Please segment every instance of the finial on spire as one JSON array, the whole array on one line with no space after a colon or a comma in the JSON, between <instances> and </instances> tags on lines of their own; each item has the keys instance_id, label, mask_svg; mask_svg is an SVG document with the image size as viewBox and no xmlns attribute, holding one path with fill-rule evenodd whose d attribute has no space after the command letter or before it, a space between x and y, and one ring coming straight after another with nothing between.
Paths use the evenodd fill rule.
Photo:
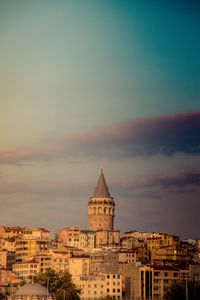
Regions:
<instances>
[{"instance_id":1,"label":"finial on spire","mask_svg":"<svg viewBox=\"0 0 200 300\"><path fill-rule=\"evenodd\" d=\"M101 172L103 172L103 161L101 161Z\"/></svg>"}]
</instances>

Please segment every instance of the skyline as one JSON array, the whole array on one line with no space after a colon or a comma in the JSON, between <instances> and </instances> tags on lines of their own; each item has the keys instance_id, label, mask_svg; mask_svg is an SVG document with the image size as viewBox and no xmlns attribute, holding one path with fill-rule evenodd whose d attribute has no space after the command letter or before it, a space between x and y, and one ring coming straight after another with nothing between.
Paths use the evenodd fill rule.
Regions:
<instances>
[{"instance_id":1,"label":"skyline","mask_svg":"<svg viewBox=\"0 0 200 300\"><path fill-rule=\"evenodd\" d=\"M188 2L172 1L126 1L83 1L25 1L20 0L16 3L0 1L0 60L1 68L0 73L1 83L0 100L1 104L0 117L1 140L0 159L0 180L1 225L13 225L46 227L53 232L60 228L75 225L87 229L87 202L92 195L98 179L101 159L104 164L104 172L110 193L116 203L115 227L123 232L128 230L157 231L176 234L184 237L199 238L199 224L200 168L199 164L200 152L200 74L199 41L200 29L200 5L195 1Z\"/></svg>"}]
</instances>

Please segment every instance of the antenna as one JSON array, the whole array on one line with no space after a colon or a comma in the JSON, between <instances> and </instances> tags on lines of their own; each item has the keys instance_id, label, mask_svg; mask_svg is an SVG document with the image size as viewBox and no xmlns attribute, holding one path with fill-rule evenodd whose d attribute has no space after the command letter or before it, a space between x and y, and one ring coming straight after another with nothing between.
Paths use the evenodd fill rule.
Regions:
<instances>
[{"instance_id":1,"label":"antenna","mask_svg":"<svg viewBox=\"0 0 200 300\"><path fill-rule=\"evenodd\" d=\"M103 172L103 161L101 161L101 172Z\"/></svg>"}]
</instances>

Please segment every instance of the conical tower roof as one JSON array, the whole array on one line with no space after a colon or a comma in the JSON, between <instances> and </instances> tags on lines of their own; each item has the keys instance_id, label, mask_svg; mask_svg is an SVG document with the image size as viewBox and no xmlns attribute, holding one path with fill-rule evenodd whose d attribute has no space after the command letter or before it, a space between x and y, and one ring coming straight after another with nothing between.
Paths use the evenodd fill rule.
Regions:
<instances>
[{"instance_id":1,"label":"conical tower roof","mask_svg":"<svg viewBox=\"0 0 200 300\"><path fill-rule=\"evenodd\" d=\"M103 172L103 167L101 163L101 171L99 179L96 187L94 192L94 196L92 197L97 198L110 198L110 194L107 186Z\"/></svg>"}]
</instances>

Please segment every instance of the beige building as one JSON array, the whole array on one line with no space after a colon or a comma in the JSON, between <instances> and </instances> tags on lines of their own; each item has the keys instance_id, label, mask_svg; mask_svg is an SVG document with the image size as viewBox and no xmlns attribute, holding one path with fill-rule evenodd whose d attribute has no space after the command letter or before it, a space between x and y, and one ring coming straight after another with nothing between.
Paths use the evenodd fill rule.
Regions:
<instances>
[{"instance_id":1,"label":"beige building","mask_svg":"<svg viewBox=\"0 0 200 300\"><path fill-rule=\"evenodd\" d=\"M123 263L127 264L132 263L136 263L136 253L133 251L123 251L121 250L117 252L118 254L118 259L119 263Z\"/></svg>"},{"instance_id":2,"label":"beige building","mask_svg":"<svg viewBox=\"0 0 200 300\"><path fill-rule=\"evenodd\" d=\"M69 262L69 271L73 278L78 275L89 275L90 273L90 256L84 255L80 256L75 256L70 257Z\"/></svg>"},{"instance_id":3,"label":"beige building","mask_svg":"<svg viewBox=\"0 0 200 300\"><path fill-rule=\"evenodd\" d=\"M104 297L108 295L116 299L121 299L122 297L122 280L121 275L117 274L101 274L97 275L82 275L76 276L74 277L74 281L77 286L77 287L81 289L81 294L80 296L81 300L88 300L97 299L101 297Z\"/></svg>"},{"instance_id":4,"label":"beige building","mask_svg":"<svg viewBox=\"0 0 200 300\"><path fill-rule=\"evenodd\" d=\"M94 231L86 230L81 230L80 227L69 227L57 231L56 234L56 241L57 241L59 245L67 246L76 247L80 249L84 249L84 251L91 251L91 249L96 248L96 236Z\"/></svg>"},{"instance_id":5,"label":"beige building","mask_svg":"<svg viewBox=\"0 0 200 300\"><path fill-rule=\"evenodd\" d=\"M13 252L5 250L0 250L0 268L4 268L8 270L12 270L12 266L16 261L15 252Z\"/></svg>"},{"instance_id":6,"label":"beige building","mask_svg":"<svg viewBox=\"0 0 200 300\"><path fill-rule=\"evenodd\" d=\"M45 254L41 255L43 254L35 256L32 258L35 259L39 264L39 271L41 272L45 272L48 268L52 268L52 256L47 254Z\"/></svg>"},{"instance_id":7,"label":"beige building","mask_svg":"<svg viewBox=\"0 0 200 300\"><path fill-rule=\"evenodd\" d=\"M73 247L77 247L79 246L80 228L81 227L77 227L73 226L75 227L69 227L62 229L58 230L56 233L55 238L56 236L56 241L61 245L69 246Z\"/></svg>"},{"instance_id":8,"label":"beige building","mask_svg":"<svg viewBox=\"0 0 200 300\"><path fill-rule=\"evenodd\" d=\"M32 274L32 276L40 272L40 267L38 261L37 261L34 259L26 262L22 262L14 264L13 265L13 272L21 278L27 281Z\"/></svg>"},{"instance_id":9,"label":"beige building","mask_svg":"<svg viewBox=\"0 0 200 300\"><path fill-rule=\"evenodd\" d=\"M0 238L1 238L5 239L23 235L24 228L20 227L12 227L0 226Z\"/></svg>"},{"instance_id":10,"label":"beige building","mask_svg":"<svg viewBox=\"0 0 200 300\"><path fill-rule=\"evenodd\" d=\"M99 179L96 187L94 193L93 197L90 197L90 199L88 203L88 226L89 230L95 230L93 231L102 230L113 230L114 228L114 210L115 204L113 199L110 195L105 179L103 172L103 168L101 166L101 171Z\"/></svg>"},{"instance_id":11,"label":"beige building","mask_svg":"<svg viewBox=\"0 0 200 300\"><path fill-rule=\"evenodd\" d=\"M50 240L32 239L20 239L16 241L16 262L20 262L25 261L26 258L29 257L35 256L39 254L47 254L49 250L50 246Z\"/></svg>"},{"instance_id":12,"label":"beige building","mask_svg":"<svg viewBox=\"0 0 200 300\"><path fill-rule=\"evenodd\" d=\"M151 253L151 259L156 260L171 260L176 261L185 260L189 260L190 258L190 256L187 250L186 250L180 245L172 245L170 246L164 246L157 249Z\"/></svg>"},{"instance_id":13,"label":"beige building","mask_svg":"<svg viewBox=\"0 0 200 300\"><path fill-rule=\"evenodd\" d=\"M173 265L160 265L150 264L142 265L138 263L132 264L127 265L125 272L125 298L132 300L153 299L157 299L162 300L165 294L170 288L173 283L186 280L190 280L194 278L194 274L199 274L199 270L200 268L196 266L192 268L181 268L177 266Z\"/></svg>"},{"instance_id":14,"label":"beige building","mask_svg":"<svg viewBox=\"0 0 200 300\"><path fill-rule=\"evenodd\" d=\"M118 230L99 230L95 232L96 236L96 246L97 248L108 247L119 247L120 243L120 231Z\"/></svg>"},{"instance_id":15,"label":"beige building","mask_svg":"<svg viewBox=\"0 0 200 300\"><path fill-rule=\"evenodd\" d=\"M113 252L109 250L103 250L105 251L100 251L92 253L91 252L90 258L91 256L91 273L94 274L101 274L118 273L118 253Z\"/></svg>"},{"instance_id":16,"label":"beige building","mask_svg":"<svg viewBox=\"0 0 200 300\"><path fill-rule=\"evenodd\" d=\"M86 252L90 252L92 250L90 249L96 248L96 233L94 231L86 230L81 230L80 233L79 241L79 245L78 248L82 249Z\"/></svg>"},{"instance_id":17,"label":"beige building","mask_svg":"<svg viewBox=\"0 0 200 300\"><path fill-rule=\"evenodd\" d=\"M64 248L65 249L57 249L53 251L51 251L51 268L55 270L56 271L69 271L69 267L70 251Z\"/></svg>"},{"instance_id":18,"label":"beige building","mask_svg":"<svg viewBox=\"0 0 200 300\"><path fill-rule=\"evenodd\" d=\"M24 229L23 234L23 239L29 239L46 240L50 240L50 234L49 230L48 230L44 228L34 228L28 227Z\"/></svg>"}]
</instances>

